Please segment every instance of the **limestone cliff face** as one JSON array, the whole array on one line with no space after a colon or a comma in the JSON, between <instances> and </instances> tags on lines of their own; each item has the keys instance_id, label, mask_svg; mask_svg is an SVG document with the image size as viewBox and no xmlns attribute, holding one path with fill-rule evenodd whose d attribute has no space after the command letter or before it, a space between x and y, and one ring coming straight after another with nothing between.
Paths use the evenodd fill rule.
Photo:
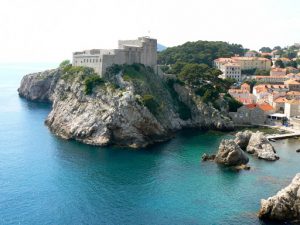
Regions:
<instances>
[{"instance_id":1,"label":"limestone cliff face","mask_svg":"<svg viewBox=\"0 0 300 225\"><path fill-rule=\"evenodd\" d=\"M292 223L299 224L300 222L300 173L298 173L291 182L292 183L280 191L274 196L267 199L268 200L262 199L261 202L261 207L259 213L259 218L269 220L277 220L282 222L282 224L289 224L283 221L294 222Z\"/></svg>"},{"instance_id":2,"label":"limestone cliff face","mask_svg":"<svg viewBox=\"0 0 300 225\"><path fill-rule=\"evenodd\" d=\"M57 83L61 75L61 70L57 69L53 69L55 70L49 70L42 72L39 73L29 74L23 77L20 88L18 89L19 95L29 100L35 101L46 102L53 101L52 96L54 92Z\"/></svg>"},{"instance_id":3,"label":"limestone cliff face","mask_svg":"<svg viewBox=\"0 0 300 225\"><path fill-rule=\"evenodd\" d=\"M84 80L86 75L82 73L77 74L72 77L66 76L62 70L58 70L46 71L41 73L31 74L24 77L18 90L20 95L30 100L41 101L51 101L53 104L53 108L45 122L53 133L61 137L67 139L74 139L81 142L92 145L103 146L111 144L136 148L143 147L158 142L164 141L172 137L175 131L185 128L193 127L193 128L232 129L233 125L231 121L217 110L212 107L202 103L196 97L192 95L188 89L180 85L173 85L176 96L176 105L171 93L167 89L162 79L156 75L149 76L147 81L140 85L141 82L126 82L122 78L118 81L121 88L117 88L109 82L103 83L94 87L92 93L86 94ZM142 98L144 93L151 93L157 97L158 106L155 112L142 102ZM185 105L190 111L190 116L183 118L179 112L182 107L178 102Z\"/></svg>"}]
</instances>

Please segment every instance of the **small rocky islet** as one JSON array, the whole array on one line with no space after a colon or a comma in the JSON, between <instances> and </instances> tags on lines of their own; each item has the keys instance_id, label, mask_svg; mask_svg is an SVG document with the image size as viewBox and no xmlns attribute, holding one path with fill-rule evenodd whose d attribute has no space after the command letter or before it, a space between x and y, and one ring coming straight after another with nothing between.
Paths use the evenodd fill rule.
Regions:
<instances>
[{"instance_id":1,"label":"small rocky islet","mask_svg":"<svg viewBox=\"0 0 300 225\"><path fill-rule=\"evenodd\" d=\"M246 131L235 133L235 139L228 139L222 140L219 146L218 152L214 155L207 155L205 152L202 157L202 161L214 161L219 164L225 166L230 167L234 167L240 169L249 169L249 166L245 166L249 161L249 159L245 152L253 155L260 159L268 161L275 161L279 159L274 148L266 137L263 132L257 131L258 132L253 132L246 130Z\"/></svg>"},{"instance_id":2,"label":"small rocky islet","mask_svg":"<svg viewBox=\"0 0 300 225\"><path fill-rule=\"evenodd\" d=\"M143 74L143 78L124 76L127 68L122 68L112 73L106 80L100 79L89 68L77 68L70 66L27 75L23 78L18 92L20 96L32 101L52 103L52 109L45 122L52 132L63 139L73 139L84 143L98 146L115 145L136 148L143 147L170 139L176 131L186 128L191 128L225 130L231 130L235 127L224 110L217 110L210 104L205 103L186 85L171 77L166 78L154 73L152 69L141 65L135 65L135 70ZM203 155L203 161L209 160L225 166L233 166L239 169L249 169L248 163L249 159L246 152L264 160L274 161L279 159L272 145L261 132L244 131L237 133L234 140L223 140L216 155ZM299 205L300 199L300 176L298 173L292 183L273 197L266 200L262 200L259 215L261 219L285 221L299 221L300 209Z\"/></svg>"}]
</instances>

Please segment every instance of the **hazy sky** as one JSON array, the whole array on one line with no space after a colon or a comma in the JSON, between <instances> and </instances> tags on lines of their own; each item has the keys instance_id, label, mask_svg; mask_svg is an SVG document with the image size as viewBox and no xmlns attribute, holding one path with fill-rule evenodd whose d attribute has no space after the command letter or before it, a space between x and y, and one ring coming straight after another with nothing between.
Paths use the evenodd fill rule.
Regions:
<instances>
[{"instance_id":1,"label":"hazy sky","mask_svg":"<svg viewBox=\"0 0 300 225\"><path fill-rule=\"evenodd\" d=\"M0 62L15 62L60 61L66 58L71 59L72 51L94 48L117 48L117 39L133 39L139 36L150 36L158 39L159 43L168 46L172 46L182 44L187 41L206 40L220 40L232 43L239 43L248 48L257 49L263 46L273 46L278 45L285 46L300 42L300 0L171 0L30 0L0 0Z\"/></svg>"}]
</instances>

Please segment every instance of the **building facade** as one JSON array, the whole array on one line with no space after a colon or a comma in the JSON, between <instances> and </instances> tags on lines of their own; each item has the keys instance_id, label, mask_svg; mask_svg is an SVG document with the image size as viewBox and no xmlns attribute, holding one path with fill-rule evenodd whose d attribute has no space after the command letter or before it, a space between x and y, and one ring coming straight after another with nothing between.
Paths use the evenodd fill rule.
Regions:
<instances>
[{"instance_id":1,"label":"building facade","mask_svg":"<svg viewBox=\"0 0 300 225\"><path fill-rule=\"evenodd\" d=\"M232 63L237 64L239 65L241 70L259 69L260 70L270 70L271 68L271 60L261 57L233 57L229 58L219 58L215 60L214 61L214 66L219 69L221 70L222 65L224 65L228 63Z\"/></svg>"},{"instance_id":2,"label":"building facade","mask_svg":"<svg viewBox=\"0 0 300 225\"><path fill-rule=\"evenodd\" d=\"M242 80L241 73L241 66L240 68L239 64L233 63L227 63L220 66L220 70L222 71L222 75L221 76L223 79L230 78L234 79L238 81L240 81Z\"/></svg>"},{"instance_id":3,"label":"building facade","mask_svg":"<svg viewBox=\"0 0 300 225\"><path fill-rule=\"evenodd\" d=\"M84 66L92 68L102 77L103 77L107 69L114 64L122 65L123 64L127 64L140 63L154 68L157 64L157 40L147 37L140 37L136 40L120 40L118 44L118 49L98 49L86 50L79 52L73 52L73 60L72 64L75 66Z\"/></svg>"}]
</instances>

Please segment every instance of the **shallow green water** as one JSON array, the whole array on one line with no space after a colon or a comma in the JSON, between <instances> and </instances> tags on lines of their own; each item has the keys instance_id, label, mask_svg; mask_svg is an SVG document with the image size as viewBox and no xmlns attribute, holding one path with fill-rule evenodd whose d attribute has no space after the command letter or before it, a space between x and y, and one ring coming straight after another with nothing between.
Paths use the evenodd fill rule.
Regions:
<instances>
[{"instance_id":1,"label":"shallow green water","mask_svg":"<svg viewBox=\"0 0 300 225\"><path fill-rule=\"evenodd\" d=\"M275 163L263 161L250 157L251 170L238 172L223 169L211 162L201 163L200 158L203 153L214 153L222 138L231 138L230 134L217 132L185 131L180 133L171 141L145 149L136 150L113 148L99 148L88 146L71 141L64 141L52 135L43 123L52 106L28 102L19 98L16 91L22 75L50 66L48 65L0 65L0 224L261 224L256 216L261 199L274 195L277 191L286 186L300 169L300 155L295 152L300 142L294 139L278 141L274 144L281 159Z\"/></svg>"}]
</instances>

